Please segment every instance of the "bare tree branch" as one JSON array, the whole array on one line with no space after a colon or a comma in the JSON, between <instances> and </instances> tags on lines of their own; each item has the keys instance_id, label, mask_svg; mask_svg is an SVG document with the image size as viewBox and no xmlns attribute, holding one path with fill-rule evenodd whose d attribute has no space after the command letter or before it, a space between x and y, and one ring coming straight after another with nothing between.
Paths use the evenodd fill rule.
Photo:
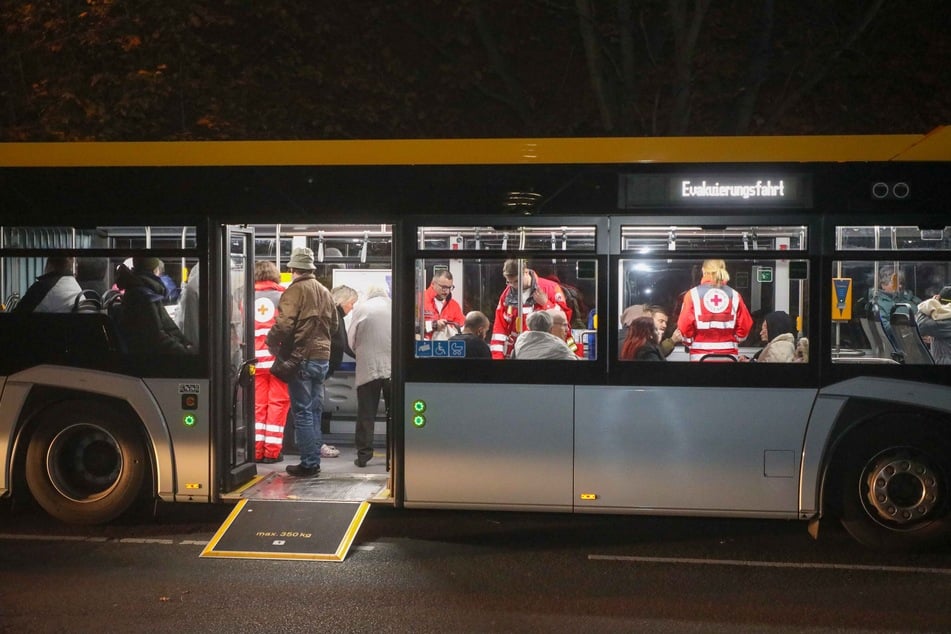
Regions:
<instances>
[{"instance_id":1,"label":"bare tree branch","mask_svg":"<svg viewBox=\"0 0 951 634\"><path fill-rule=\"evenodd\" d=\"M669 5L675 46L674 69L673 104L669 120L669 134L685 134L689 120L693 58L700 29L711 0L694 0L693 11L688 23L686 0L670 0Z\"/></svg>"},{"instance_id":2,"label":"bare tree branch","mask_svg":"<svg viewBox=\"0 0 951 634\"><path fill-rule=\"evenodd\" d=\"M480 0L473 0L471 12L475 21L476 29L491 65L504 84L508 95L507 103L511 104L524 124L531 124L531 109L528 97L523 89L520 81L511 73L504 57L499 50L493 31L485 18Z\"/></svg>"},{"instance_id":3,"label":"bare tree branch","mask_svg":"<svg viewBox=\"0 0 951 634\"><path fill-rule=\"evenodd\" d=\"M824 58L826 62L819 68L807 74L805 80L785 98L767 119L763 127L765 132L770 131L777 122L782 118L786 111L797 103L825 78L844 51L848 50L856 42L879 12L885 0L873 0L861 18L857 21L848 37L841 45Z\"/></svg>"},{"instance_id":4,"label":"bare tree branch","mask_svg":"<svg viewBox=\"0 0 951 634\"><path fill-rule=\"evenodd\" d=\"M600 48L594 26L590 0L575 0L579 18L579 26L583 43L593 91L598 105L602 126L606 132L612 132L615 127L615 122L614 110L603 68Z\"/></svg>"},{"instance_id":5,"label":"bare tree branch","mask_svg":"<svg viewBox=\"0 0 951 634\"><path fill-rule=\"evenodd\" d=\"M752 30L754 32L750 61L746 78L736 102L731 124L727 132L731 134L744 134L749 131L751 119L759 96L760 89L766 79L771 57L772 45L772 34L774 22L774 0L763 0L759 21Z\"/></svg>"}]
</instances>

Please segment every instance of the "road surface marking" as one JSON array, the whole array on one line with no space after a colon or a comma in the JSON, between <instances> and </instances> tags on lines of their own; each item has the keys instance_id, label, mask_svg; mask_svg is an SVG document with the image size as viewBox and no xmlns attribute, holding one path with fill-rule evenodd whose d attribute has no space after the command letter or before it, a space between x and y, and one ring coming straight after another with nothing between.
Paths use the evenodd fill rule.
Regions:
<instances>
[{"instance_id":1,"label":"road surface marking","mask_svg":"<svg viewBox=\"0 0 951 634\"><path fill-rule=\"evenodd\" d=\"M601 561L615 561L639 563L683 564L773 568L814 569L845 570L887 572L918 573L951 575L951 569L918 567L850 564L835 564L800 562L756 561L692 558L676 558L602 555L590 554L587 559Z\"/></svg>"}]
</instances>

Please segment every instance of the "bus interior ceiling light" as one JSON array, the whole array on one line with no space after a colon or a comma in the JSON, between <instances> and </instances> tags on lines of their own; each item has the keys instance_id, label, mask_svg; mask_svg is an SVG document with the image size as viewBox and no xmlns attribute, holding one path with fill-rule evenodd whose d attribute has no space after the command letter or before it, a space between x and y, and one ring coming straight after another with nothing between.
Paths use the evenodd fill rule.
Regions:
<instances>
[{"instance_id":1,"label":"bus interior ceiling light","mask_svg":"<svg viewBox=\"0 0 951 634\"><path fill-rule=\"evenodd\" d=\"M536 192L509 192L506 196L504 206L510 211L524 215L531 215L536 212L538 204L541 201L542 195Z\"/></svg>"}]
</instances>

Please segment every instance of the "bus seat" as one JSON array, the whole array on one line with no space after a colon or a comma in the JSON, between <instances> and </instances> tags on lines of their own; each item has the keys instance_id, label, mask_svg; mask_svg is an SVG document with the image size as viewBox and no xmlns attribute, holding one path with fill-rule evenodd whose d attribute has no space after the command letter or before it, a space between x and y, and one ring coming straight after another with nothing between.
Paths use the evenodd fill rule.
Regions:
<instances>
[{"instance_id":1,"label":"bus seat","mask_svg":"<svg viewBox=\"0 0 951 634\"><path fill-rule=\"evenodd\" d=\"M916 364L933 365L934 361L918 330L916 322L912 315L911 307L906 304L898 304L892 314L890 323L897 342L902 347L905 363Z\"/></svg>"},{"instance_id":2,"label":"bus seat","mask_svg":"<svg viewBox=\"0 0 951 634\"><path fill-rule=\"evenodd\" d=\"M102 310L109 319L115 332L119 351L124 354L128 352L125 336L122 331L122 291L115 289L111 289L103 295L102 306Z\"/></svg>"},{"instance_id":3,"label":"bus seat","mask_svg":"<svg viewBox=\"0 0 951 634\"><path fill-rule=\"evenodd\" d=\"M12 312L19 302L20 298L20 294L14 291L4 300L2 306L0 306L0 312Z\"/></svg>"},{"instance_id":4,"label":"bus seat","mask_svg":"<svg viewBox=\"0 0 951 634\"><path fill-rule=\"evenodd\" d=\"M895 346L884 330L880 307L874 302L869 302L868 307L869 314L867 318L869 329L874 339L873 346L873 350L877 350L876 356L883 358L888 358L893 359L899 362L903 362L903 355L901 351L896 349Z\"/></svg>"},{"instance_id":5,"label":"bus seat","mask_svg":"<svg viewBox=\"0 0 951 634\"><path fill-rule=\"evenodd\" d=\"M728 354L724 354L710 353L702 356L699 362L736 362L737 358L735 356Z\"/></svg>"},{"instance_id":6,"label":"bus seat","mask_svg":"<svg viewBox=\"0 0 951 634\"><path fill-rule=\"evenodd\" d=\"M108 312L112 305L118 301L121 301L121 291L114 289L110 289L105 292L102 297L102 309Z\"/></svg>"},{"instance_id":7,"label":"bus seat","mask_svg":"<svg viewBox=\"0 0 951 634\"><path fill-rule=\"evenodd\" d=\"M90 289L85 289L78 294L74 302L72 312L77 313L100 313L102 306L102 299L97 291Z\"/></svg>"},{"instance_id":8,"label":"bus seat","mask_svg":"<svg viewBox=\"0 0 951 634\"><path fill-rule=\"evenodd\" d=\"M76 272L75 277L77 281L83 289L92 289L100 295L105 293L108 287L106 281L106 274L108 267L108 258L89 258L85 257L76 259Z\"/></svg>"}]
</instances>

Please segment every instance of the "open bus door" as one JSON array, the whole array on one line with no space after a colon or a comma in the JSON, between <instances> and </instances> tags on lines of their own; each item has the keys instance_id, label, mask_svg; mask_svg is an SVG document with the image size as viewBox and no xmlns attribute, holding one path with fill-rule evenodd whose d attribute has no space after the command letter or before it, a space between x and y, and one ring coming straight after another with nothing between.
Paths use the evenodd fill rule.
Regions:
<instances>
[{"instance_id":1,"label":"open bus door","mask_svg":"<svg viewBox=\"0 0 951 634\"><path fill-rule=\"evenodd\" d=\"M248 313L253 306L254 228L225 226L221 228L220 273L220 290L216 296L221 301L216 308L212 302L212 314L217 314L218 322L213 329L216 345L213 349L215 371L216 391L222 415L221 437L217 438L218 460L223 462L223 490L233 490L255 475L254 452L254 390L253 381L255 352L253 327L254 321Z\"/></svg>"}]
</instances>

